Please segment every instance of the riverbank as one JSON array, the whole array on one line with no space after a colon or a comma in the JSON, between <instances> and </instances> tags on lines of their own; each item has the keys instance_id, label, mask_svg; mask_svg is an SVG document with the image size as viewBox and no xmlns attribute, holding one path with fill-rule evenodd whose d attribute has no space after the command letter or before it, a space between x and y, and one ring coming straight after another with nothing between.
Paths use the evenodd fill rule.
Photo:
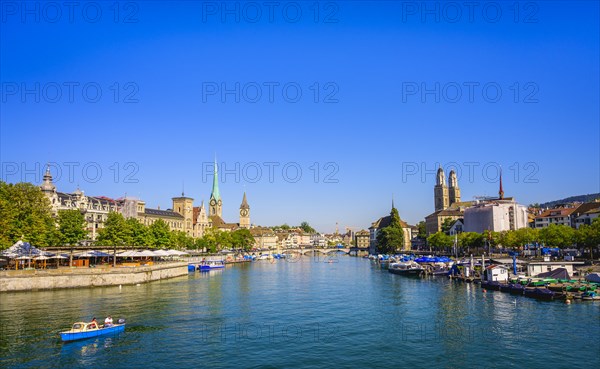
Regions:
<instances>
[{"instance_id":1,"label":"riverbank","mask_svg":"<svg viewBox=\"0 0 600 369\"><path fill-rule=\"evenodd\" d=\"M29 291L55 289L109 286L145 283L158 280L172 278L187 275L187 262L174 262L147 266L128 267L124 266L117 267L83 268L64 268L44 270L30 270L4 271L0 272L0 292Z\"/></svg>"}]
</instances>

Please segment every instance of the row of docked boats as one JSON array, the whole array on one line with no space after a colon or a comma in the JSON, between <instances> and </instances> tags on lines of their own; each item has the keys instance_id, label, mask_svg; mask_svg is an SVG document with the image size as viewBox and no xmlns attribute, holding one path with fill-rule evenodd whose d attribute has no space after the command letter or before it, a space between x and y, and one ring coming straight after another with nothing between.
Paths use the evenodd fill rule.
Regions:
<instances>
[{"instance_id":1,"label":"row of docked boats","mask_svg":"<svg viewBox=\"0 0 600 369\"><path fill-rule=\"evenodd\" d=\"M425 275L440 276L447 276L455 262L447 257L438 257L428 256L416 257L413 255L399 255L391 256L380 255L370 259L376 262L384 269L388 269L389 273L408 276L421 276Z\"/></svg>"},{"instance_id":2,"label":"row of docked boats","mask_svg":"<svg viewBox=\"0 0 600 369\"><path fill-rule=\"evenodd\" d=\"M547 278L514 278L505 282L495 281L481 281L481 288L494 291L506 292L516 295L521 295L541 300L550 300L561 299L565 300L574 299L579 299L589 301L596 300L600 300L600 295L598 294L599 284L592 282L577 280L559 280Z\"/></svg>"}]
</instances>

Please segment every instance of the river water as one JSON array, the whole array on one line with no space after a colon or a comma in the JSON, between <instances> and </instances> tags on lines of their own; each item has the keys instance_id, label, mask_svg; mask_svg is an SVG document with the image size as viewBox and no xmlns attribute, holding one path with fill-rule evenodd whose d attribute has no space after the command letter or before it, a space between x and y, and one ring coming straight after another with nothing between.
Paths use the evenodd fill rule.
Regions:
<instances>
[{"instance_id":1,"label":"river water","mask_svg":"<svg viewBox=\"0 0 600 369\"><path fill-rule=\"evenodd\" d=\"M391 274L365 259L340 256L329 259L304 256L293 260L262 261L249 264L229 266L223 271L191 274L184 277L132 286L11 293L0 294L0 368L187 368L204 366L217 367L313 368L334 367L546 368L600 367L600 302L575 301L571 306L560 302L544 302L497 292L483 293L477 285L463 284L442 278L415 279ZM94 316L101 320L107 315L127 318L126 332L117 335L69 343L61 343L58 333L78 320L89 320Z\"/></svg>"}]
</instances>

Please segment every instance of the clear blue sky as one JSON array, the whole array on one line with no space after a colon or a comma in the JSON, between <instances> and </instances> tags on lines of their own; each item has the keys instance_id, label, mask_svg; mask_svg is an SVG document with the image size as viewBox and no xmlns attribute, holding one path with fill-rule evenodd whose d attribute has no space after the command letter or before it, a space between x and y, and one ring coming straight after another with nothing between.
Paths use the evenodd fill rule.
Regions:
<instances>
[{"instance_id":1,"label":"clear blue sky","mask_svg":"<svg viewBox=\"0 0 600 369\"><path fill-rule=\"evenodd\" d=\"M497 167L504 168L504 192L525 204L600 191L599 40L600 11L597 1L571 1L509 2L481 2L473 10L460 3L392 1L371 2L282 2L272 9L263 3L223 2L167 1L113 2L82 2L72 10L62 2L3 2L0 15L1 141L2 180L40 182L44 162L57 163L63 173L57 184L60 191L70 192L79 185L87 194L119 197L125 194L144 199L149 207L170 208L170 199L184 191L198 203L209 198L213 178L203 175L215 157L230 173L220 176L225 220L236 221L243 191L247 190L252 223L266 225L308 221L319 230L329 232L338 225L364 228L389 211L392 193L402 218L414 224L433 211L434 169L457 162L462 174L459 180L463 199L497 194ZM221 94L223 88L234 91L238 83L240 93ZM69 179L69 162L78 163ZM298 166L303 173L294 183ZM261 167L262 177L257 177L256 165ZM314 163L320 168L316 181ZM275 169L270 181L269 164ZM115 161L120 168L117 179Z\"/></svg>"}]
</instances>

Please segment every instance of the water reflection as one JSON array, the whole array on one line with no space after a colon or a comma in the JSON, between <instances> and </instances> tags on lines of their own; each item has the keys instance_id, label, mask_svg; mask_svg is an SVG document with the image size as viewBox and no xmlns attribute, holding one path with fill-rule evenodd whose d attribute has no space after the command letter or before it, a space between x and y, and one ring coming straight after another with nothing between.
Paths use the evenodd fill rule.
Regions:
<instances>
[{"instance_id":1,"label":"water reflection","mask_svg":"<svg viewBox=\"0 0 600 369\"><path fill-rule=\"evenodd\" d=\"M465 367L514 367L513 358L519 357L518 366L543 369L547 363L565 367L571 364L575 354L588 367L600 366L593 343L600 341L600 303L575 303L569 306L559 303L545 302L494 292L483 293L479 286L454 282L443 278L419 279L393 275L372 265L368 260L339 256L336 263L326 263L324 257L303 256L293 261L261 262L229 267L222 271L190 274L184 277L144 285L86 289L3 294L0 306L0 367L23 368L127 368L132 363L143 363L144 369L206 365L228 367L238 366L251 367L319 367L325 365L347 367L379 367L396 365L400 354L402 366ZM74 322L109 313L127 319L127 328L123 334L63 344L57 334ZM561 351L547 349L547 343L556 340L557 327L562 327ZM544 351L544 360L538 354Z\"/></svg>"}]
</instances>

